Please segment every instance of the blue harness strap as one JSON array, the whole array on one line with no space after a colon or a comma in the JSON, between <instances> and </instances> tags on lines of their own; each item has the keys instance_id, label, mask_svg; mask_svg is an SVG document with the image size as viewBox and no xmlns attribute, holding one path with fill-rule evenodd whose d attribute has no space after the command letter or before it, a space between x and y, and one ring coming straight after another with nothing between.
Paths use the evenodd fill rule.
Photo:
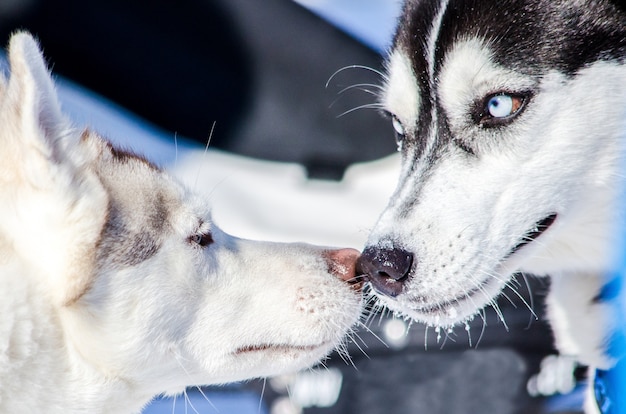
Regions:
<instances>
[{"instance_id":1,"label":"blue harness strap","mask_svg":"<svg viewBox=\"0 0 626 414\"><path fill-rule=\"evenodd\" d=\"M626 383L625 379L626 369L626 359L622 358L616 366L609 370L596 370L594 381L594 392L597 405L602 414L626 414Z\"/></svg>"},{"instance_id":2,"label":"blue harness strap","mask_svg":"<svg viewBox=\"0 0 626 414\"><path fill-rule=\"evenodd\" d=\"M610 280L600 293L599 300L613 303L617 308L620 319L616 332L613 332L609 340L607 353L618 360L616 365L607 370L596 369L594 375L593 391L598 409L603 414L626 414L626 315L624 311L626 307L626 229L616 226L616 231L620 232L618 241L615 246L614 255L615 271L610 275ZM622 209L626 209L626 188L622 188L620 196Z\"/></svg>"}]
</instances>

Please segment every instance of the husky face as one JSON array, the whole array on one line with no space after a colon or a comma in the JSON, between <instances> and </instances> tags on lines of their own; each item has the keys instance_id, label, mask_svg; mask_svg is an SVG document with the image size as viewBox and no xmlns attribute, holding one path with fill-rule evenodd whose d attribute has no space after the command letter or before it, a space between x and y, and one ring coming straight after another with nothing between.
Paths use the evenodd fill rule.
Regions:
<instances>
[{"instance_id":1,"label":"husky face","mask_svg":"<svg viewBox=\"0 0 626 414\"><path fill-rule=\"evenodd\" d=\"M353 262L358 254L351 249L333 250L306 245L257 242L239 239L224 233L212 222L207 205L155 166L134 155L120 152L93 133L82 139L95 141L100 148L94 170L108 197L106 220L101 230L94 261L94 278L64 312L82 355L104 369L127 373L149 370L151 381L204 383L208 380L221 383L291 371L314 364L336 346L359 315L360 301L358 292L344 282L354 277ZM115 353L106 351L118 348L121 343L132 348Z\"/></svg>"},{"instance_id":2,"label":"husky face","mask_svg":"<svg viewBox=\"0 0 626 414\"><path fill-rule=\"evenodd\" d=\"M207 205L156 166L141 158L115 148L93 131L74 131L61 113L51 78L35 41L24 33L13 36L8 50L12 73L8 82L0 75L0 293L0 412L134 412L157 393L181 391L187 385L214 384L292 371L314 364L337 346L360 314L361 301L358 284L352 285L357 251L350 249L335 250L302 244L282 244L247 241L227 235L212 222Z\"/></svg>"},{"instance_id":3,"label":"husky face","mask_svg":"<svg viewBox=\"0 0 626 414\"><path fill-rule=\"evenodd\" d=\"M611 230L622 222L616 208L624 165L623 148L626 129L626 18L623 12L604 1L561 1L523 0L507 1L459 0L407 1L387 64L388 72L382 102L391 117L403 161L399 184L372 232L359 264L378 294L388 307L428 324L446 326L468 320L492 301L518 271L539 274L572 271L600 272L609 269L614 241Z\"/></svg>"}]
</instances>

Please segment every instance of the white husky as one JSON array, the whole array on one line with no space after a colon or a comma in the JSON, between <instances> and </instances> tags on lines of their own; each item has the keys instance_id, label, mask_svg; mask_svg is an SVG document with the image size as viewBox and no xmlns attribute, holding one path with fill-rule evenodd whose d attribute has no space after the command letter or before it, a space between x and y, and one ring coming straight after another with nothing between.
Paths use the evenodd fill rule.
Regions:
<instances>
[{"instance_id":1,"label":"white husky","mask_svg":"<svg viewBox=\"0 0 626 414\"><path fill-rule=\"evenodd\" d=\"M115 148L92 131L74 131L60 111L54 87L36 42L23 32L12 37L9 48L10 80L0 79L0 413L61 413L136 412L157 393L178 393L187 385L220 383L295 370L313 364L336 347L359 316L361 303L358 283L352 284L357 251L350 249L335 250L301 244L293 245L246 241L224 234L210 221L208 206L148 161Z\"/></svg>"},{"instance_id":2,"label":"white husky","mask_svg":"<svg viewBox=\"0 0 626 414\"><path fill-rule=\"evenodd\" d=\"M468 321L490 305L517 272L553 276L549 310L560 350L594 366L608 369L615 361L607 354L616 328L611 306L600 298L605 279L615 269L613 257L624 224L622 195L626 173L624 146L626 135L626 11L623 3L600 0L500 0L407 0L388 60L382 103L391 117L403 160L398 186L372 232L359 265L387 307L430 325L449 326Z\"/></svg>"}]
</instances>

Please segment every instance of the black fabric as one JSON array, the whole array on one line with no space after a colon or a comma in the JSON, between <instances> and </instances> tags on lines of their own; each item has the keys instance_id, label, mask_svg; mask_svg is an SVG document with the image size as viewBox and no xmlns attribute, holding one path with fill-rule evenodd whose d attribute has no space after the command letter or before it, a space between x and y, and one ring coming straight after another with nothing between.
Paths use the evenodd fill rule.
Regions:
<instances>
[{"instance_id":1,"label":"black fabric","mask_svg":"<svg viewBox=\"0 0 626 414\"><path fill-rule=\"evenodd\" d=\"M30 6L0 21L0 37L6 41L10 32L18 28L28 30L37 36L56 74L65 76L107 97L157 125L185 136L205 141L214 121L218 121L223 135L228 135L240 117L248 97L251 80L250 65L236 31L228 16L218 4L191 0L169 1L81 0L44 0L27 2Z\"/></svg>"},{"instance_id":2,"label":"black fabric","mask_svg":"<svg viewBox=\"0 0 626 414\"><path fill-rule=\"evenodd\" d=\"M38 37L56 74L65 76L109 98L168 131L205 143L215 122L211 145L239 154L278 161L293 161L306 165L311 177L339 179L348 164L379 158L395 151L390 125L371 109L358 111L339 118L340 113L361 105L375 103L373 94L355 89L336 95L344 87L359 83L382 83L378 74L364 69L347 70L332 79L329 88L325 86L332 74L340 68L357 64L381 70L382 60L378 54L289 0L266 0L259 2L244 0L182 0L175 2L164 0L30 0L6 7L0 17L0 38L5 39L17 28L28 29Z\"/></svg>"}]
</instances>

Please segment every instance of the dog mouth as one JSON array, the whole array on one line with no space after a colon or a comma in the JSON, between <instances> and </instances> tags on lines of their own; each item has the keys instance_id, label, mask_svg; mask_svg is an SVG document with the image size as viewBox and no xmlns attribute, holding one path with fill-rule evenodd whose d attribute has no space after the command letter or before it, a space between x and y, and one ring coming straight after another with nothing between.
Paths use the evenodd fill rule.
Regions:
<instances>
[{"instance_id":1,"label":"dog mouth","mask_svg":"<svg viewBox=\"0 0 626 414\"><path fill-rule=\"evenodd\" d=\"M406 310L410 310L416 318L428 324L438 325L452 325L466 319L471 315L476 313L477 307L477 298L482 297L491 297L499 289L496 279L487 279L480 282L477 282L475 286L456 295L434 302L417 305L408 305L405 303L400 305Z\"/></svg>"},{"instance_id":2,"label":"dog mouth","mask_svg":"<svg viewBox=\"0 0 626 414\"><path fill-rule=\"evenodd\" d=\"M416 309L419 313L427 315L448 314L447 316L454 318L456 316L453 310L466 301L471 300L477 293L484 292L487 282L483 282L477 286L462 293L453 298L444 300L437 303L419 307Z\"/></svg>"},{"instance_id":3,"label":"dog mouth","mask_svg":"<svg viewBox=\"0 0 626 414\"><path fill-rule=\"evenodd\" d=\"M281 353L294 352L308 353L313 352L329 345L329 343L321 343L316 345L298 345L276 344L264 344L250 345L238 348L234 353L236 355L251 354L261 352L277 352Z\"/></svg>"},{"instance_id":4,"label":"dog mouth","mask_svg":"<svg viewBox=\"0 0 626 414\"><path fill-rule=\"evenodd\" d=\"M521 237L521 241L509 251L505 258L508 258L517 252L525 246L536 240L540 236L548 230L556 220L557 216L557 213L552 213L536 223L536 224Z\"/></svg>"},{"instance_id":5,"label":"dog mouth","mask_svg":"<svg viewBox=\"0 0 626 414\"><path fill-rule=\"evenodd\" d=\"M464 291L456 296L439 301L437 303L418 306L413 306L412 309L424 319L430 322L435 321L436 324L451 324L456 323L471 316L481 307L477 306L477 302L482 302L479 297L489 298L497 296L502 287L498 278L490 278L477 283L474 287ZM534 241L547 231L557 219L557 213L552 213L537 222L531 229L524 233L519 242L510 250L505 259L511 256L527 245Z\"/></svg>"}]
</instances>

